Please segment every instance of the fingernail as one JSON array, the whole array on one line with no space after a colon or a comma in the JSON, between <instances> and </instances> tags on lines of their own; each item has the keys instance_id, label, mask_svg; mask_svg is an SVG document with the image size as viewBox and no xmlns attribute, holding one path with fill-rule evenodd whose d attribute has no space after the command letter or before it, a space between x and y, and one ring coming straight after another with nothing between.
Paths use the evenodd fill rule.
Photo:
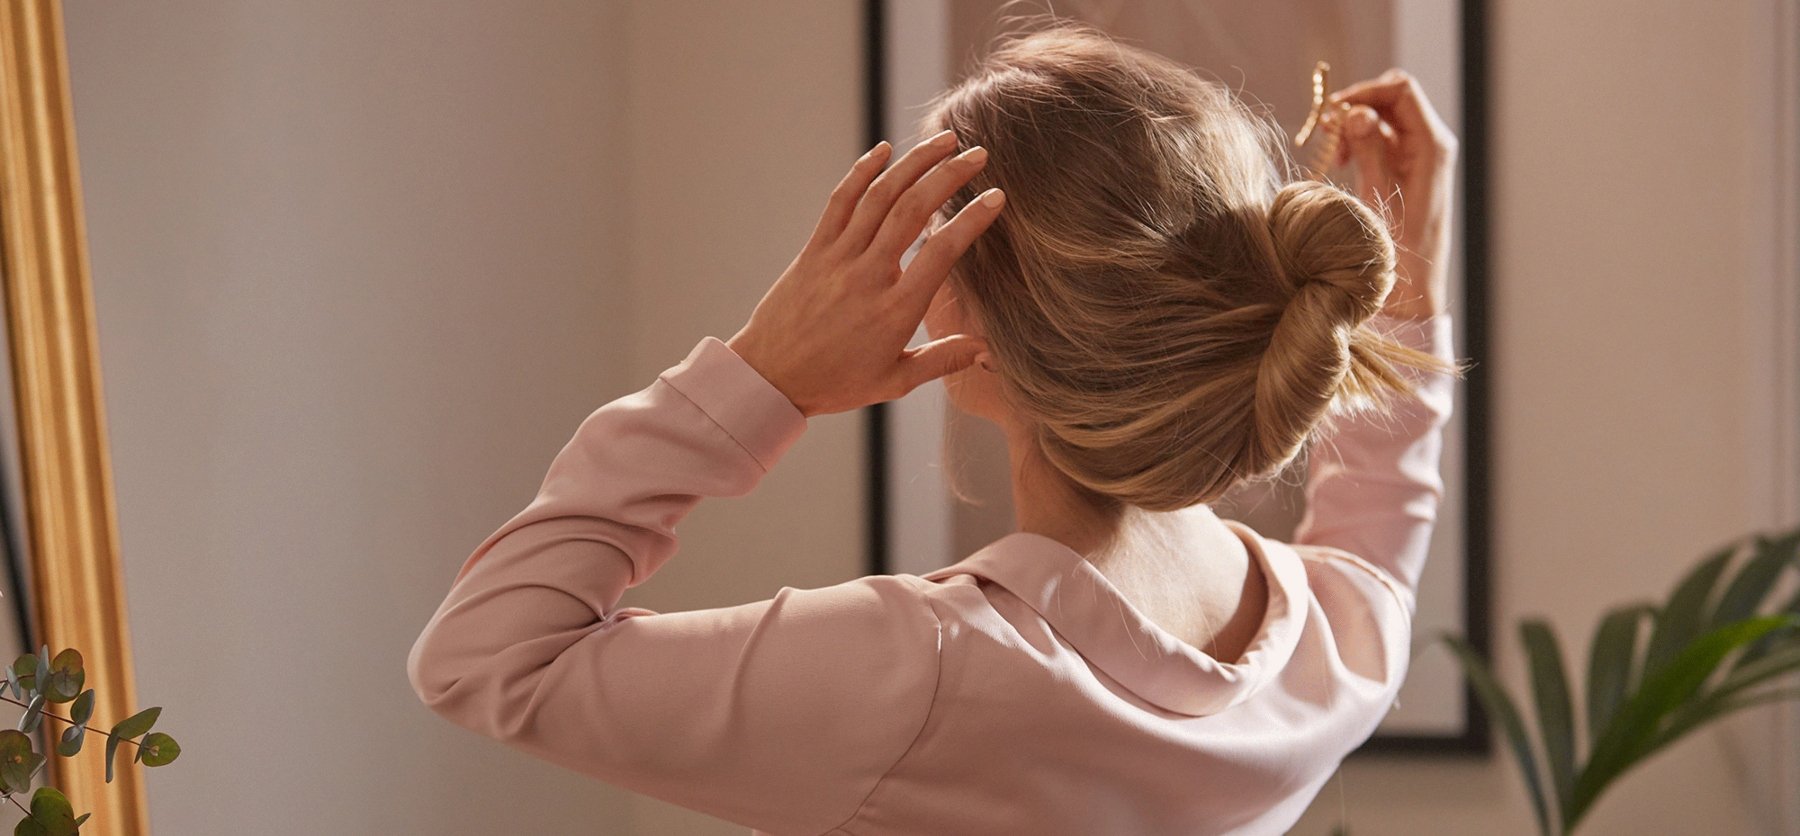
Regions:
<instances>
[{"instance_id":1,"label":"fingernail","mask_svg":"<svg viewBox=\"0 0 1800 836\"><path fill-rule=\"evenodd\" d=\"M935 147L940 147L954 144L954 132L948 129L937 134L929 140L928 144Z\"/></svg>"},{"instance_id":2,"label":"fingernail","mask_svg":"<svg viewBox=\"0 0 1800 836\"><path fill-rule=\"evenodd\" d=\"M1005 199L1004 192L998 188L992 188L983 194L980 199L983 204L991 208L996 208L1002 205Z\"/></svg>"},{"instance_id":3,"label":"fingernail","mask_svg":"<svg viewBox=\"0 0 1800 836\"><path fill-rule=\"evenodd\" d=\"M988 150L981 146L976 146L961 154L962 158L969 162L978 163L985 161L988 156Z\"/></svg>"}]
</instances>

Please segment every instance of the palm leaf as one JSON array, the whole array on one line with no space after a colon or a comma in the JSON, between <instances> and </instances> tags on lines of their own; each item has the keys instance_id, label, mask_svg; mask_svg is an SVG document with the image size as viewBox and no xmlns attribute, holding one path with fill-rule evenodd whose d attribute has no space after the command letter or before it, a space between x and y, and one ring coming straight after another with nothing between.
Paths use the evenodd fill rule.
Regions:
<instances>
[{"instance_id":1,"label":"palm leaf","mask_svg":"<svg viewBox=\"0 0 1800 836\"><path fill-rule=\"evenodd\" d=\"M1752 694L1738 694L1728 698L1702 701L1678 713L1648 747L1648 751L1655 751L1674 742L1696 728L1742 709L1766 703L1782 701L1800 696L1800 688L1771 688Z\"/></svg>"},{"instance_id":2,"label":"palm leaf","mask_svg":"<svg viewBox=\"0 0 1800 836\"><path fill-rule=\"evenodd\" d=\"M1709 622L1707 606L1711 593L1728 562L1741 546L1740 542L1724 547L1707 558L1679 582L1660 612L1651 636L1643 669L1643 676L1647 679L1658 671L1698 635Z\"/></svg>"},{"instance_id":3,"label":"palm leaf","mask_svg":"<svg viewBox=\"0 0 1800 836\"><path fill-rule=\"evenodd\" d=\"M1625 701L1599 738L1584 769L1576 779L1572 802L1566 809L1566 830L1572 829L1608 785L1636 763L1651 749L1663 719L1689 701L1731 652L1793 621L1787 616L1768 616L1731 623L1705 632L1683 647L1677 648L1671 660L1659 670L1646 674L1640 687Z\"/></svg>"},{"instance_id":4,"label":"palm leaf","mask_svg":"<svg viewBox=\"0 0 1800 836\"><path fill-rule=\"evenodd\" d=\"M1539 735L1556 794L1559 810L1565 809L1570 800L1574 774L1575 740L1572 705L1558 641L1547 623L1539 619L1529 619L1520 624L1520 634L1529 657L1531 685L1534 697Z\"/></svg>"},{"instance_id":5,"label":"palm leaf","mask_svg":"<svg viewBox=\"0 0 1800 836\"><path fill-rule=\"evenodd\" d=\"M1541 833L1547 836L1554 834L1537 759L1524 728L1519 712L1488 666L1468 643L1461 637L1442 631L1437 637L1447 644L1460 664L1487 712L1498 723L1505 734L1519 767L1532 801Z\"/></svg>"},{"instance_id":6,"label":"palm leaf","mask_svg":"<svg viewBox=\"0 0 1800 836\"><path fill-rule=\"evenodd\" d=\"M1655 618L1655 608L1647 604L1637 604L1616 608L1610 611L1597 628L1591 645L1587 689L1587 727L1589 752L1594 747L1602 730L1606 728L1626 694L1635 685L1637 649L1641 620Z\"/></svg>"},{"instance_id":7,"label":"palm leaf","mask_svg":"<svg viewBox=\"0 0 1800 836\"><path fill-rule=\"evenodd\" d=\"M1783 536L1771 538L1762 536L1755 537L1756 546L1754 555L1740 571L1722 594L1711 619L1711 627L1750 618L1762 604L1775 584L1782 570L1795 561L1796 553L1800 548L1800 529Z\"/></svg>"}]
</instances>

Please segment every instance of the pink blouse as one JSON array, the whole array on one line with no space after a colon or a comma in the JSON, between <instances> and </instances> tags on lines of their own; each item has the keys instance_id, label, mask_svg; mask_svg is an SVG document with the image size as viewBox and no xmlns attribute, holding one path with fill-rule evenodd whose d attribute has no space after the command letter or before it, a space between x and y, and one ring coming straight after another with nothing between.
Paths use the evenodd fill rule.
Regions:
<instances>
[{"instance_id":1,"label":"pink blouse","mask_svg":"<svg viewBox=\"0 0 1800 836\"><path fill-rule=\"evenodd\" d=\"M407 673L422 702L452 723L597 779L773 834L1273 834L1290 828L1343 758L1370 735L1391 705L1407 669L1414 596L1443 487L1437 465L1453 392L1448 375L1425 375L1420 393L1387 418L1345 420L1311 456L1306 515L1291 546L1229 520L1269 582L1266 618L1242 659L1221 663L1151 622L1082 556L1051 538L1019 531L926 576L874 575L819 589L784 588L771 599L717 609L664 613L616 605L626 588L646 582L678 549L674 527L702 498L746 495L801 436L808 422L789 400L718 339L709 336L646 388L598 408L554 460L537 498L474 550L410 652ZM1376 320L1405 343L1450 358L1451 322L1442 315L1430 320Z\"/></svg>"}]
</instances>

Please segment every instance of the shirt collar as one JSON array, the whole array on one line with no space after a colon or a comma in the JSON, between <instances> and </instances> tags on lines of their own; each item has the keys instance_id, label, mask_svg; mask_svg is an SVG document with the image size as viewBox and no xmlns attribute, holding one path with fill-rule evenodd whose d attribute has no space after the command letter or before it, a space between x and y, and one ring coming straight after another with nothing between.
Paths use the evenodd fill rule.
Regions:
<instances>
[{"instance_id":1,"label":"shirt collar","mask_svg":"<svg viewBox=\"0 0 1800 836\"><path fill-rule=\"evenodd\" d=\"M1085 658L1141 698L1168 711L1193 716L1214 714L1245 701L1283 669L1295 651L1306 618L1307 578L1303 561L1290 545L1264 538L1238 520L1221 520L1238 535L1267 578L1268 600L1264 620L1240 661L1223 663L1151 622L1087 559L1057 540L1031 532L1012 532L952 565L921 576L932 581L958 574L980 575L1000 585L1032 607Z\"/></svg>"}]
</instances>

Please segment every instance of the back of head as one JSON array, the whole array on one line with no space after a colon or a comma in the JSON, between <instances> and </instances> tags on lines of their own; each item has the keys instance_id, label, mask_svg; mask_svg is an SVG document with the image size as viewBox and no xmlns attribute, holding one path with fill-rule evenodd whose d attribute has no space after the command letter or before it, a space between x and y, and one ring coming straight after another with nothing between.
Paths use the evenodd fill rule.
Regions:
<instances>
[{"instance_id":1,"label":"back of head","mask_svg":"<svg viewBox=\"0 0 1800 836\"><path fill-rule=\"evenodd\" d=\"M943 220L992 185L1006 190L1009 207L959 261L951 280L969 314L987 335L1007 399L1035 432L1045 459L1098 500L1162 512L1216 499L1244 479L1268 477L1290 461L1333 413L1378 405L1410 387L1401 366L1432 366L1432 358L1393 344L1370 326L1395 280L1395 246L1383 220L1357 198L1331 185L1291 178L1281 129L1244 106L1228 89L1154 53L1121 43L1085 26L1063 23L1001 42L967 80L933 99L923 125L928 132L953 128L964 147L980 144L992 152L985 169L940 211Z\"/></svg>"}]
</instances>

